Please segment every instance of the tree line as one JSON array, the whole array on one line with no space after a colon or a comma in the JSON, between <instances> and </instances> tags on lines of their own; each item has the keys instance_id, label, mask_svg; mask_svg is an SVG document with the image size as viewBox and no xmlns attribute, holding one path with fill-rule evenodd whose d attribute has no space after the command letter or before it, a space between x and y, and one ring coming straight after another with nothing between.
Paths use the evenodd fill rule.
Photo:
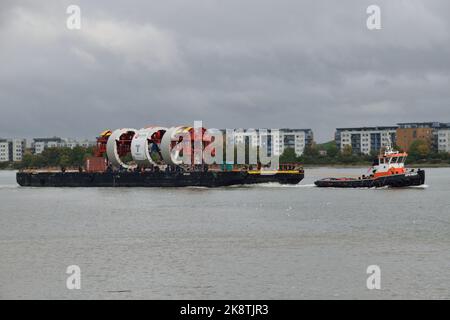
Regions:
<instances>
[{"instance_id":1,"label":"tree line","mask_svg":"<svg viewBox=\"0 0 450 320\"><path fill-rule=\"evenodd\" d=\"M92 156L94 153L93 147L86 148L84 147L78 146L74 148L60 147L46 148L41 154L33 154L25 153L21 162L7 163L9 162L0 163L0 169L17 169L34 168L57 167L83 167L87 157Z\"/></svg>"},{"instance_id":2,"label":"tree line","mask_svg":"<svg viewBox=\"0 0 450 320\"><path fill-rule=\"evenodd\" d=\"M373 159L377 157L380 152L374 151L368 155L364 154L355 154L349 145L345 146L343 150L339 150L334 140L323 144L312 144L307 146L301 156L297 156L294 149L290 148L285 149L283 153L280 157L280 163L291 163L296 162L304 164L332 165L336 164L363 165L367 165L372 163ZM442 153L434 152L427 141L419 140L415 140L411 145L408 151L407 163L412 164L450 164L450 153L440 152ZM402 152L403 150L396 145L394 149Z\"/></svg>"},{"instance_id":3,"label":"tree line","mask_svg":"<svg viewBox=\"0 0 450 320\"><path fill-rule=\"evenodd\" d=\"M341 152L337 147L335 141L331 141L323 144L316 144L308 145L301 156L297 156L294 149L290 148L286 148L280 158L280 163L296 163L316 165L332 165L336 164L361 165L370 165L379 152L373 152L369 155L359 154L355 154L350 146L346 146ZM86 158L94 154L94 148L76 147L72 149L67 147L56 148L47 148L40 154L24 154L22 162L0 162L0 169L13 169L36 168L55 167L76 168L84 166ZM438 153L433 151L427 142L421 140L417 140L409 147L407 163L414 164L450 164L450 153ZM246 160L248 160L249 147L246 147ZM403 151L399 148L395 147L396 150Z\"/></svg>"}]
</instances>

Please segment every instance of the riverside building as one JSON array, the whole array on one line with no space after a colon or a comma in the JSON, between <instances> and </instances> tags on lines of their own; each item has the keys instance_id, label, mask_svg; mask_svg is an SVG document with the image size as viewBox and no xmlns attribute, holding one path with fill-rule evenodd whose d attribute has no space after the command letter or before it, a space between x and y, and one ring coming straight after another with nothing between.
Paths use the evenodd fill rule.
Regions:
<instances>
[{"instance_id":1,"label":"riverside building","mask_svg":"<svg viewBox=\"0 0 450 320\"><path fill-rule=\"evenodd\" d=\"M445 152L449 153L450 151L450 123L448 123L440 126L439 130L438 128L437 140L438 152Z\"/></svg>"},{"instance_id":2,"label":"riverside building","mask_svg":"<svg viewBox=\"0 0 450 320\"><path fill-rule=\"evenodd\" d=\"M397 145L407 152L414 141L421 140L428 143L432 151L445 152L450 152L448 136L448 132L450 128L450 123L432 122L413 122L409 123L399 123L397 131Z\"/></svg>"},{"instance_id":3,"label":"riverside building","mask_svg":"<svg viewBox=\"0 0 450 320\"><path fill-rule=\"evenodd\" d=\"M376 127L366 127L344 128L336 128L335 141L339 150L345 150L346 146L350 146L353 153L356 154L365 154L378 153L382 148L387 146L390 144L395 146L396 140L396 133L397 127L393 126L380 126Z\"/></svg>"},{"instance_id":4,"label":"riverside building","mask_svg":"<svg viewBox=\"0 0 450 320\"><path fill-rule=\"evenodd\" d=\"M43 152L47 148L52 148L67 147L72 149L79 146L87 148L87 147L91 147L96 145L96 143L88 140L65 139L58 137L53 137L49 138L34 138L32 144L32 149L34 154L39 154Z\"/></svg>"},{"instance_id":5,"label":"riverside building","mask_svg":"<svg viewBox=\"0 0 450 320\"><path fill-rule=\"evenodd\" d=\"M26 147L26 139L12 138L14 139L0 139L0 162L15 162L22 161L23 155L25 151Z\"/></svg>"},{"instance_id":6,"label":"riverside building","mask_svg":"<svg viewBox=\"0 0 450 320\"><path fill-rule=\"evenodd\" d=\"M271 136L271 129L263 129L259 130L253 129L235 129L234 134L234 143L236 144L245 143L255 148L261 143L260 132L267 132L268 136L266 142L261 144L267 147L268 155L274 155L278 156L282 154L286 148L290 148L294 149L297 156L301 156L307 146L313 144L313 131L310 129L296 129L285 128L281 129L278 129L278 136L272 143L272 139L276 136ZM227 133L223 129L222 132Z\"/></svg>"}]
</instances>

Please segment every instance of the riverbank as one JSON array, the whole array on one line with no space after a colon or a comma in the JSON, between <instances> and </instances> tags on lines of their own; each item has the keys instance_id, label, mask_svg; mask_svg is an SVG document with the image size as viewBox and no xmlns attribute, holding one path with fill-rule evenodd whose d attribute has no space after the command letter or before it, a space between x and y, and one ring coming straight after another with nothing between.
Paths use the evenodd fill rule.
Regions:
<instances>
[{"instance_id":1,"label":"riverbank","mask_svg":"<svg viewBox=\"0 0 450 320\"><path fill-rule=\"evenodd\" d=\"M367 162L361 162L359 163L352 163L350 164L346 163L342 163L338 164L334 163L326 164L328 163L312 164L304 164L303 167L306 168L366 168L371 166L371 163ZM407 164L404 166L411 168L450 168L450 163L438 163L440 164L428 163L418 164ZM12 167L8 167L4 168L0 168L0 171L16 171L19 169Z\"/></svg>"},{"instance_id":2,"label":"riverbank","mask_svg":"<svg viewBox=\"0 0 450 320\"><path fill-rule=\"evenodd\" d=\"M363 163L341 164L306 164L302 166L305 168L358 168L366 168L371 166L371 163L367 162L368 163ZM413 168L450 168L450 164L444 163L437 164L429 163L424 163L422 164L405 164L406 167Z\"/></svg>"}]
</instances>

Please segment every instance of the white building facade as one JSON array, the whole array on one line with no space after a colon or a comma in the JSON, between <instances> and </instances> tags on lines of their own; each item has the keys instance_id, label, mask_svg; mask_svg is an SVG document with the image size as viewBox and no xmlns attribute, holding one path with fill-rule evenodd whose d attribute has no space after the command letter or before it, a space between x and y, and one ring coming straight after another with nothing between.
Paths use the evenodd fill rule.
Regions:
<instances>
[{"instance_id":1,"label":"white building facade","mask_svg":"<svg viewBox=\"0 0 450 320\"><path fill-rule=\"evenodd\" d=\"M260 145L266 146L269 153L274 155L279 156L283 153L285 149L290 148L294 149L297 156L301 156L303 153L307 145L312 144L313 140L313 133L311 129L279 129L275 131L270 129L263 129L259 130L251 129L235 129L234 134L234 143L237 144L247 143L251 146L255 148ZM261 142L261 134L267 134L267 138L263 140L262 145ZM271 139L275 139L273 144ZM223 130L224 134L225 130Z\"/></svg>"},{"instance_id":2,"label":"white building facade","mask_svg":"<svg viewBox=\"0 0 450 320\"><path fill-rule=\"evenodd\" d=\"M87 140L66 139L65 139L63 139L62 146L64 146L72 149L76 147L82 147L86 148L91 147L96 145L96 142L91 141Z\"/></svg>"},{"instance_id":3,"label":"white building facade","mask_svg":"<svg viewBox=\"0 0 450 320\"><path fill-rule=\"evenodd\" d=\"M5 162L9 161L9 143L7 140L1 139L0 140L0 162Z\"/></svg>"},{"instance_id":4,"label":"white building facade","mask_svg":"<svg viewBox=\"0 0 450 320\"><path fill-rule=\"evenodd\" d=\"M96 145L96 142L85 140L68 139L64 139L57 137L50 138L37 138L33 139L32 148L34 154L39 154L43 152L47 148L56 148L67 147L72 149L79 146L87 148L91 147Z\"/></svg>"},{"instance_id":5,"label":"white building facade","mask_svg":"<svg viewBox=\"0 0 450 320\"><path fill-rule=\"evenodd\" d=\"M26 140L24 139L18 139L16 138L11 140L11 150L10 159L15 162L22 161L26 148Z\"/></svg>"},{"instance_id":6,"label":"white building facade","mask_svg":"<svg viewBox=\"0 0 450 320\"><path fill-rule=\"evenodd\" d=\"M64 140L58 137L53 137L51 138L34 138L32 144L32 149L34 154L41 154L46 148L59 147L63 147L64 145Z\"/></svg>"},{"instance_id":7,"label":"white building facade","mask_svg":"<svg viewBox=\"0 0 450 320\"><path fill-rule=\"evenodd\" d=\"M364 154L368 155L372 152L379 152L382 148L387 146L390 144L394 147L396 140L396 133L397 127L362 127L358 128L336 128L335 140L337 147L342 151L348 146L350 146L354 154Z\"/></svg>"},{"instance_id":8,"label":"white building facade","mask_svg":"<svg viewBox=\"0 0 450 320\"><path fill-rule=\"evenodd\" d=\"M304 152L305 148L313 143L313 133L311 129L280 129L280 139L278 144L274 144L275 149L274 152L275 155L280 155L286 150L284 149L290 148L294 149L297 156L301 156Z\"/></svg>"},{"instance_id":9,"label":"white building facade","mask_svg":"<svg viewBox=\"0 0 450 320\"><path fill-rule=\"evenodd\" d=\"M449 153L450 151L450 126L446 127L444 127L439 129L437 133L437 137L438 141L437 145L438 147L438 152L445 152Z\"/></svg>"},{"instance_id":10,"label":"white building facade","mask_svg":"<svg viewBox=\"0 0 450 320\"><path fill-rule=\"evenodd\" d=\"M15 138L13 139L0 139L0 162L13 162L22 161L23 157L26 147L26 139L21 139Z\"/></svg>"}]
</instances>

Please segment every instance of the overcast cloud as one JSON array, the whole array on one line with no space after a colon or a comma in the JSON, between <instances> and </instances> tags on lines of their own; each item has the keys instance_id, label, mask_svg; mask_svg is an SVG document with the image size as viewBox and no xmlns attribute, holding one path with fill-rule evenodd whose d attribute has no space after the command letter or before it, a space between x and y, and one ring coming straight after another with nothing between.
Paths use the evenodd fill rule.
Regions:
<instances>
[{"instance_id":1,"label":"overcast cloud","mask_svg":"<svg viewBox=\"0 0 450 320\"><path fill-rule=\"evenodd\" d=\"M299 128L312 128L318 141L331 140L336 126L391 125L406 121L450 121L450 1L446 0L348 0L342 1L254 0L80 1L0 1L0 137L27 137L59 135L65 137L94 137L105 128L192 124L194 120L203 120L206 127L226 128L242 127ZM366 28L366 7L376 3L382 8L382 30L370 31ZM66 7L75 3L81 7L82 30L66 29Z\"/></svg>"}]
</instances>

